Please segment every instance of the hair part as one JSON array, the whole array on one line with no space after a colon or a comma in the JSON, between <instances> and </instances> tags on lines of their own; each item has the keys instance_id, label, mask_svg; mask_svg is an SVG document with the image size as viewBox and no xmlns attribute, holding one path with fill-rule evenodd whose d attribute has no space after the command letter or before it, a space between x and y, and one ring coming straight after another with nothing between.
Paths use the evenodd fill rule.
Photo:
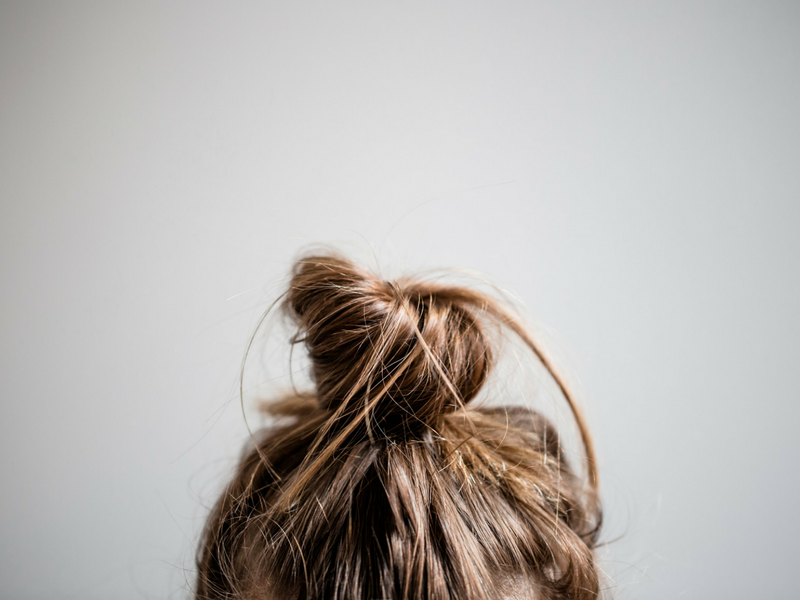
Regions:
<instances>
[{"instance_id":1,"label":"hair part","mask_svg":"<svg viewBox=\"0 0 800 600\"><path fill-rule=\"evenodd\" d=\"M272 413L292 417L291 423L261 433L209 517L198 556L197 600L232 598L274 598L351 600L374 599L472 600L498 598L590 599L599 596L600 582L593 554L601 521L593 445L584 417L560 374L517 315L493 297L471 289L409 278L387 282L338 255L321 255L302 258L295 265L283 306L296 324L310 356L314 393L287 397L271 405ZM544 417L524 408L474 409L471 405L493 366L496 352L486 329L492 321L513 331L547 368L562 391L578 425L586 456L585 481L566 463L555 429Z\"/></svg>"}]
</instances>

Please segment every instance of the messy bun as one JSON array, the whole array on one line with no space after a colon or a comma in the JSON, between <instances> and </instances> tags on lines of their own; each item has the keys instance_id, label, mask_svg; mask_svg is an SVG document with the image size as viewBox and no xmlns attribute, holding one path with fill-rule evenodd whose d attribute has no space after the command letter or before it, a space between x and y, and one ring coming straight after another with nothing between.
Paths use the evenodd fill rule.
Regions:
<instances>
[{"instance_id":1,"label":"messy bun","mask_svg":"<svg viewBox=\"0 0 800 600\"><path fill-rule=\"evenodd\" d=\"M597 599L600 587L592 550L598 535L600 516L593 446L585 422L566 385L518 316L495 298L468 288L409 278L387 282L343 257L330 254L303 258L296 263L283 306L298 328L295 340L306 344L315 390L274 403L272 411L295 416L291 424L265 431L246 456L208 521L198 559L197 599L202 600L229 598L320 600L406 599L439 600L506 598ZM546 419L529 410L518 408L473 409L471 403L488 377L495 354L488 327L498 324L516 333L551 373L573 413L586 451L585 480L565 462L556 432Z\"/></svg>"},{"instance_id":2,"label":"messy bun","mask_svg":"<svg viewBox=\"0 0 800 600\"><path fill-rule=\"evenodd\" d=\"M301 330L312 363L317 399L322 407L349 415L367 405L370 424L385 434L409 433L431 425L444 413L462 407L474 397L485 380L490 367L491 351L466 297L454 290L428 283L406 281L386 282L344 259L332 256L305 258L296 264L286 301Z\"/></svg>"}]
</instances>

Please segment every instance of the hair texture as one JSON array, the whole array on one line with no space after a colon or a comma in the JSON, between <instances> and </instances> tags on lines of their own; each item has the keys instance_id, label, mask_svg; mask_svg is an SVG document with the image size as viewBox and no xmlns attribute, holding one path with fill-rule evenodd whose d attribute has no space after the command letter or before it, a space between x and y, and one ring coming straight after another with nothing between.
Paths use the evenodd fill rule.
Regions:
<instances>
[{"instance_id":1,"label":"hair texture","mask_svg":"<svg viewBox=\"0 0 800 600\"><path fill-rule=\"evenodd\" d=\"M271 413L292 418L258 434L207 522L198 556L196 599L399 600L470 600L508 598L586 599L599 597L600 581L593 553L601 521L593 445L583 417L564 381L517 314L494 297L468 288L410 278L387 282L337 254L304 257L295 264L283 307L299 328L296 342L305 342L316 390L271 403ZM486 380L498 353L489 330L495 324L514 332L549 370L575 416L587 457L583 477L564 460L555 428L542 416L524 408L473 408L470 404Z\"/></svg>"}]
</instances>

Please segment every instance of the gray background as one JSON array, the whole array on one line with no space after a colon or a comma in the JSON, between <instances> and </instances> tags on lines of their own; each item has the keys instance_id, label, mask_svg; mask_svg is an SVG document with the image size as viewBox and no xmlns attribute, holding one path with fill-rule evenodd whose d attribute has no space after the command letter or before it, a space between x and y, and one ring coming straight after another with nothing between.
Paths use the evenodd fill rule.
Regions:
<instances>
[{"instance_id":1,"label":"gray background","mask_svg":"<svg viewBox=\"0 0 800 600\"><path fill-rule=\"evenodd\" d=\"M281 289L292 258L310 242L329 242L396 273L441 265L476 269L522 298L579 387L596 435L608 518L603 563L617 598L797 598L798 518L797 364L800 359L797 268L800 177L800 11L797 2L557 3L429 1L416 3L340 2L3 3L0 15L0 397L0 595L4 598L181 598L193 580L192 556L203 518L247 435L234 388L243 347L258 316Z\"/></svg>"}]
</instances>

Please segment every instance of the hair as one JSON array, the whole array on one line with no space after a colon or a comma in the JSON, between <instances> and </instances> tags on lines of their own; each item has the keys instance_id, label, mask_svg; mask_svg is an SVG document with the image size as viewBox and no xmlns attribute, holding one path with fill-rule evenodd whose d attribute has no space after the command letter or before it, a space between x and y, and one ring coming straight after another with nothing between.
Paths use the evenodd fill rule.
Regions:
<instances>
[{"instance_id":1,"label":"hair","mask_svg":"<svg viewBox=\"0 0 800 600\"><path fill-rule=\"evenodd\" d=\"M507 598L586 599L599 597L600 579L594 556L601 519L593 445L585 420L564 380L515 311L493 296L469 288L410 278L387 282L339 255L327 254L301 258L295 264L283 307L299 329L294 341L307 347L315 390L308 394L297 393L268 405L270 413L291 418L259 432L208 519L198 554L197 599L396 600L469 600ZM489 331L493 324L512 331L553 376L574 416L586 454L583 477L565 461L556 430L543 416L524 407L473 408L471 404L486 380L499 353Z\"/></svg>"}]
</instances>

